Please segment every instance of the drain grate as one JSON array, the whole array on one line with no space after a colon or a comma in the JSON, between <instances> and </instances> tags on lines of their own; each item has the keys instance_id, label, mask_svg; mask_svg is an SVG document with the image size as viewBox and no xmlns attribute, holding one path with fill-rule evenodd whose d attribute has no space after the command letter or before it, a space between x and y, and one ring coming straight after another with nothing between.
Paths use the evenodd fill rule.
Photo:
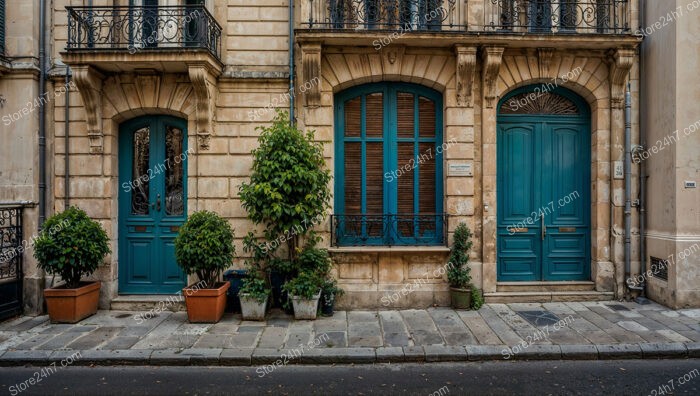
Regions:
<instances>
[{"instance_id":1,"label":"drain grate","mask_svg":"<svg viewBox=\"0 0 700 396\"><path fill-rule=\"evenodd\" d=\"M560 321L560 318L551 312L544 310L538 310L534 311L518 311L517 313L526 320L533 325L537 327L540 327L552 325Z\"/></svg>"},{"instance_id":2,"label":"drain grate","mask_svg":"<svg viewBox=\"0 0 700 396\"><path fill-rule=\"evenodd\" d=\"M611 304L606 306L615 311L630 311L630 309L623 305L619 304Z\"/></svg>"}]
</instances>

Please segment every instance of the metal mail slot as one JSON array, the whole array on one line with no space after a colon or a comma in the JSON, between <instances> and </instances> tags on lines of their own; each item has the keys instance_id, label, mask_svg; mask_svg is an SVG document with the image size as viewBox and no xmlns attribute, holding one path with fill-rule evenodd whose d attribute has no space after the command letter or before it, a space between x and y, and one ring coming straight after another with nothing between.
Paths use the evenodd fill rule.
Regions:
<instances>
[{"instance_id":1,"label":"metal mail slot","mask_svg":"<svg viewBox=\"0 0 700 396\"><path fill-rule=\"evenodd\" d=\"M135 232L146 232L147 230L147 226L134 226Z\"/></svg>"},{"instance_id":2,"label":"metal mail slot","mask_svg":"<svg viewBox=\"0 0 700 396\"><path fill-rule=\"evenodd\" d=\"M170 229L171 232L178 232L179 230L179 226L171 226Z\"/></svg>"},{"instance_id":3,"label":"metal mail slot","mask_svg":"<svg viewBox=\"0 0 700 396\"><path fill-rule=\"evenodd\" d=\"M567 233L576 232L576 228L574 227L560 227L559 230L559 232L563 233Z\"/></svg>"},{"instance_id":4,"label":"metal mail slot","mask_svg":"<svg viewBox=\"0 0 700 396\"><path fill-rule=\"evenodd\" d=\"M511 231L515 233L524 233L528 232L529 229L527 228L511 228Z\"/></svg>"}]
</instances>

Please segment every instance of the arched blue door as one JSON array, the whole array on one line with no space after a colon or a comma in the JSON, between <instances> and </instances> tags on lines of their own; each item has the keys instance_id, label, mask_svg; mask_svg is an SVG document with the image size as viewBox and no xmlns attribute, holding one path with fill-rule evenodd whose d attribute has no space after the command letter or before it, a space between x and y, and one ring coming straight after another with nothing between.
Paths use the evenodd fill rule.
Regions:
<instances>
[{"instance_id":1,"label":"arched blue door","mask_svg":"<svg viewBox=\"0 0 700 396\"><path fill-rule=\"evenodd\" d=\"M521 88L504 97L499 103L497 142L498 168L498 227L497 231L498 281L545 281L590 280L590 114L587 104L573 92L560 88L544 89L538 86Z\"/></svg>"},{"instance_id":2,"label":"arched blue door","mask_svg":"<svg viewBox=\"0 0 700 396\"><path fill-rule=\"evenodd\" d=\"M186 276L175 262L173 241L186 217L187 176L187 138L186 121L177 118L165 116L145 116L128 121L120 126L119 149L119 294L173 294L185 286Z\"/></svg>"}]
</instances>

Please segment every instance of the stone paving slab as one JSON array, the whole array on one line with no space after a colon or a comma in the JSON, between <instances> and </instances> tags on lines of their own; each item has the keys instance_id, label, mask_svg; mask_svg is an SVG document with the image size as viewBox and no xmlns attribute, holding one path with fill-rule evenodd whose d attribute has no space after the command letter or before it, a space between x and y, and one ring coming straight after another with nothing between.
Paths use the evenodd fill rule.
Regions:
<instances>
[{"instance_id":1,"label":"stone paving slab","mask_svg":"<svg viewBox=\"0 0 700 396\"><path fill-rule=\"evenodd\" d=\"M407 310L338 312L332 317L320 317L314 321L297 321L280 311L271 311L264 322L242 321L239 314L226 314L218 324L189 324L185 312L162 312L157 317L143 312L101 311L77 324L50 324L46 316L16 318L0 324L0 366L21 364L46 365L80 353L73 365L119 365L251 365L274 364L285 356L293 364L434 362L475 360L628 359L700 358L700 309L671 310L658 304L640 305L612 301L608 302L501 304L484 305L480 311L459 311L446 308L412 309ZM554 315L562 320L558 324L551 321L531 323L519 314L524 311L541 312L546 316Z\"/></svg>"}]
</instances>

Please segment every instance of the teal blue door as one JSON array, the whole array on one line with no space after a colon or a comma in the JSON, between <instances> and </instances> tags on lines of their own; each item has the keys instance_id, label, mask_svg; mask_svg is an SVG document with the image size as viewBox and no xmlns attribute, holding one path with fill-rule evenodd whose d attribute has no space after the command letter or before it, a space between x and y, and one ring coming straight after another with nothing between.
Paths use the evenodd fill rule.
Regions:
<instances>
[{"instance_id":1,"label":"teal blue door","mask_svg":"<svg viewBox=\"0 0 700 396\"><path fill-rule=\"evenodd\" d=\"M177 265L174 256L174 240L179 228L186 218L186 203L187 141L186 122L178 118L163 116L146 116L131 120L121 125L119 142L119 294L172 294L181 289L186 283L186 276Z\"/></svg>"},{"instance_id":2,"label":"teal blue door","mask_svg":"<svg viewBox=\"0 0 700 396\"><path fill-rule=\"evenodd\" d=\"M497 141L498 171L498 220L497 233L498 281L557 281L590 279L590 131L588 105L572 92L561 89L543 93L539 89L527 87L516 91L503 99L499 107Z\"/></svg>"}]
</instances>

